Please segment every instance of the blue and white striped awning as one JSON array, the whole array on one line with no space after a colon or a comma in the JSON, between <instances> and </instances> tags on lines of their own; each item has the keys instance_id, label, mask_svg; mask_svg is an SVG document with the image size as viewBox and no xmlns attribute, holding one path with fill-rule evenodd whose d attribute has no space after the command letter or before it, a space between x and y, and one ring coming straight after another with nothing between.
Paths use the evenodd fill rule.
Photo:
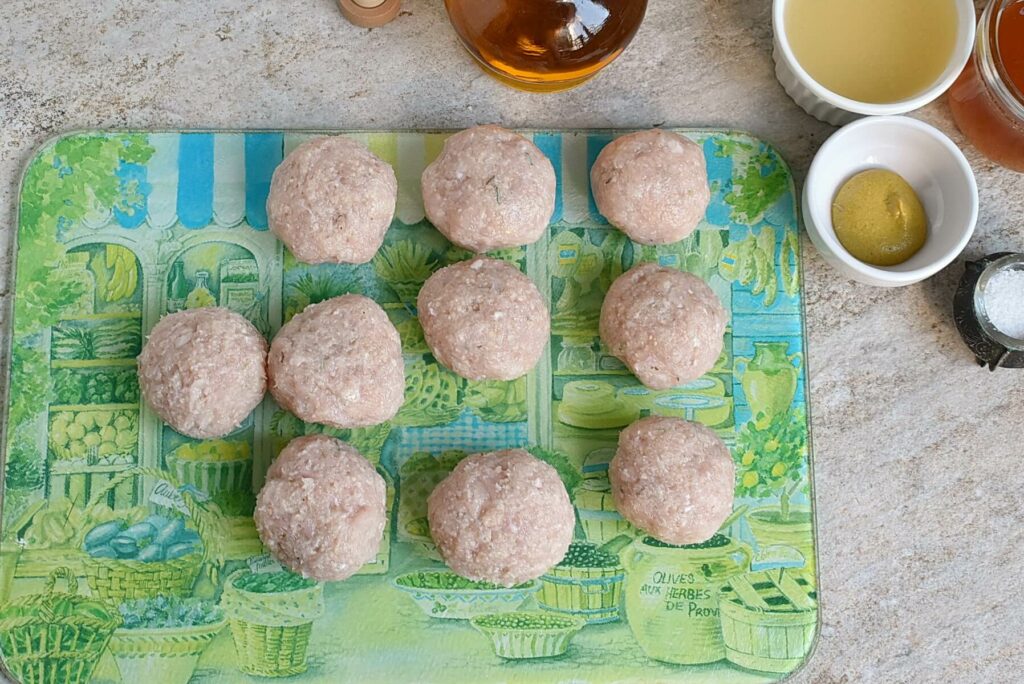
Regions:
<instances>
[{"instance_id":1,"label":"blue and white striped awning","mask_svg":"<svg viewBox=\"0 0 1024 684\"><path fill-rule=\"evenodd\" d=\"M118 172L130 201L124 206L95 211L84 219L88 226L98 228L115 224L131 230L145 225L161 231L179 225L189 230L210 226L228 228L244 224L258 230L267 230L266 200L273 171L286 154L302 142L319 134L305 133L260 132L256 133L154 133L147 136L154 153L146 165L124 164ZM544 133L528 133L555 166L558 188L553 222L563 221L573 225L606 223L597 210L590 189L589 169L603 147L613 138L607 133ZM409 226L425 219L419 183L422 170L440 151L448 133L351 133L346 135L366 144L372 151L394 167L400 184L396 218Z\"/></svg>"},{"instance_id":2,"label":"blue and white striped awning","mask_svg":"<svg viewBox=\"0 0 1024 684\"><path fill-rule=\"evenodd\" d=\"M267 226L265 203L272 173L282 158L283 135L273 133L241 134L206 133L162 133L148 135L148 142L155 152L144 166L133 165L121 176L136 181L140 197L138 206L132 212L118 211L95 212L86 218L86 224L96 227L117 223L126 228L138 228L144 222L154 229L168 229L179 223L186 228L196 229L208 226L233 227L245 222L253 228L264 230Z\"/></svg>"}]
</instances>

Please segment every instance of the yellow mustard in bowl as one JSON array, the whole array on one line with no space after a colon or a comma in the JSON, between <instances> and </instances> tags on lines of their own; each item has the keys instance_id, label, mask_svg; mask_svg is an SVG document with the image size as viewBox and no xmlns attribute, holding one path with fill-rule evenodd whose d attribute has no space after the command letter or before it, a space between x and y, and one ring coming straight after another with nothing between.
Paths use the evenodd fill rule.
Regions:
<instances>
[{"instance_id":1,"label":"yellow mustard in bowl","mask_svg":"<svg viewBox=\"0 0 1024 684\"><path fill-rule=\"evenodd\" d=\"M902 264L914 256L924 246L928 232L928 218L918 195L906 180L894 172L883 169L873 169L857 173L839 189L832 206L833 228L840 243L855 258L870 265L884 267Z\"/></svg>"}]
</instances>

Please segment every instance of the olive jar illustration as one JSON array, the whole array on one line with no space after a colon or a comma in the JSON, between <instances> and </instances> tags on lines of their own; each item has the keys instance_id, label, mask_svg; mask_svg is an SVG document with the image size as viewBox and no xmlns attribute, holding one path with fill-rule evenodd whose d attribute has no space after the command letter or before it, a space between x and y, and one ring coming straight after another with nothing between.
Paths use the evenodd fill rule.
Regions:
<instances>
[{"instance_id":1,"label":"olive jar illustration","mask_svg":"<svg viewBox=\"0 0 1024 684\"><path fill-rule=\"evenodd\" d=\"M787 355L788 342L754 342L755 353L752 359L736 358L737 370L741 377L741 383L753 415L763 413L770 417L781 414L789 408L795 397L802 359L802 354Z\"/></svg>"},{"instance_id":2,"label":"olive jar illustration","mask_svg":"<svg viewBox=\"0 0 1024 684\"><path fill-rule=\"evenodd\" d=\"M683 546L668 545L651 537L640 537L622 553L626 570L625 607L630 629L646 655L655 660L679 664L701 664L719 661L725 657L719 614L719 591L723 584L733 576L748 572L752 558L752 550L745 544L719 534L703 543Z\"/></svg>"}]
</instances>

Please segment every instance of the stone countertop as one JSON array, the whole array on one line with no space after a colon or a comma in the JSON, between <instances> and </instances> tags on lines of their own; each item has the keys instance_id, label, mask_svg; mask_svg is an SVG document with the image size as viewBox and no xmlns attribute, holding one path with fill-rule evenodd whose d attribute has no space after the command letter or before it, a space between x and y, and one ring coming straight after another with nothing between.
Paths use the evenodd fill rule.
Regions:
<instances>
[{"instance_id":1,"label":"stone countertop","mask_svg":"<svg viewBox=\"0 0 1024 684\"><path fill-rule=\"evenodd\" d=\"M343 22L331 0L184 2L180 0L6 0L0 9L0 290L7 316L9 257L19 173L34 149L53 134L84 128L459 128L483 121L538 128L645 127L657 124L743 128L774 143L788 159L800 182L816 149L834 131L798 110L773 77L769 0L652 0L646 21L630 49L593 82L566 94L540 95L512 91L482 74L458 45L439 0L407 0L398 20L378 30L357 29ZM1021 427L1024 416L1024 376L1008 370L993 374L976 366L954 329L949 305L965 259L996 251L1024 249L1024 176L997 168L964 143L943 101L915 113L962 144L978 176L982 205L978 231L962 258L935 278L916 286L889 291L841 280L805 242L809 353L823 620L817 654L793 682L1010 682L1024 669L1024 555Z\"/></svg>"}]
</instances>

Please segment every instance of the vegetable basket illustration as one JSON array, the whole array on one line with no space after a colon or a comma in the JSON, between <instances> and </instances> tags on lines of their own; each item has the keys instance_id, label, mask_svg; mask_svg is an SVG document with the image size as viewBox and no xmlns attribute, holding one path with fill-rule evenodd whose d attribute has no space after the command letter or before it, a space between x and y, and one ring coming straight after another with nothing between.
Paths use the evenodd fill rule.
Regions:
<instances>
[{"instance_id":1,"label":"vegetable basket illustration","mask_svg":"<svg viewBox=\"0 0 1024 684\"><path fill-rule=\"evenodd\" d=\"M221 520L220 515L197 501L190 495L182 497L196 531L188 528L183 519L151 515L141 522L129 526L123 521L113 520L95 527L85 535L83 566L86 579L94 595L117 602L134 599L155 597L159 594L182 596L189 592L203 563L210 559L212 549L218 548ZM168 481L176 491L179 485L164 471L147 468L132 468L111 480L95 494L91 503L99 502L111 490L130 477L142 475Z\"/></svg>"},{"instance_id":2,"label":"vegetable basket illustration","mask_svg":"<svg viewBox=\"0 0 1024 684\"><path fill-rule=\"evenodd\" d=\"M562 655L567 651L572 637L586 625L585 621L580 618L541 612L518 612L479 616L472 619L470 624L490 640L495 654L501 658L517 660L550 657Z\"/></svg>"},{"instance_id":3,"label":"vegetable basket illustration","mask_svg":"<svg viewBox=\"0 0 1024 684\"><path fill-rule=\"evenodd\" d=\"M0 647L6 665L17 680L25 684L86 684L121 619L107 604L78 594L78 583L70 569L60 566L49 575L44 593L17 598L0 609ZM66 592L56 591L57 579L65 579L68 588Z\"/></svg>"},{"instance_id":4,"label":"vegetable basket illustration","mask_svg":"<svg viewBox=\"0 0 1024 684\"><path fill-rule=\"evenodd\" d=\"M165 457L169 468L181 484L193 486L211 498L228 515L250 515L255 501L252 491L252 458L250 445L245 442L216 440L193 444L189 443L181 445Z\"/></svg>"},{"instance_id":5,"label":"vegetable basket illustration","mask_svg":"<svg viewBox=\"0 0 1024 684\"><path fill-rule=\"evenodd\" d=\"M108 647L125 682L141 682L158 671L164 684L186 684L191 678L200 657L205 649L227 624L222 611L212 603L195 599L183 599L161 595L153 599L141 599L121 604L120 611L124 625L115 631Z\"/></svg>"},{"instance_id":6,"label":"vegetable basket illustration","mask_svg":"<svg viewBox=\"0 0 1024 684\"><path fill-rule=\"evenodd\" d=\"M538 605L547 610L582 617L589 625L619 620L623 585L625 571L611 545L622 547L633 540L625 536L602 547L586 542L573 542L566 556L558 565L542 576L542 588L538 596Z\"/></svg>"},{"instance_id":7,"label":"vegetable basket illustration","mask_svg":"<svg viewBox=\"0 0 1024 684\"><path fill-rule=\"evenodd\" d=\"M607 477L586 478L574 491L574 501L582 527L588 540L597 544L604 544L621 535L634 532L634 527L617 512L611 493L611 486Z\"/></svg>"},{"instance_id":8,"label":"vegetable basket illustration","mask_svg":"<svg viewBox=\"0 0 1024 684\"><path fill-rule=\"evenodd\" d=\"M236 652L238 668L244 673L267 677L286 677L304 672L307 668L307 653L313 621L323 614L324 607L322 586L314 581L286 571L258 574L254 574L247 570L241 570L229 576L221 600L221 605L229 621Z\"/></svg>"}]
</instances>

